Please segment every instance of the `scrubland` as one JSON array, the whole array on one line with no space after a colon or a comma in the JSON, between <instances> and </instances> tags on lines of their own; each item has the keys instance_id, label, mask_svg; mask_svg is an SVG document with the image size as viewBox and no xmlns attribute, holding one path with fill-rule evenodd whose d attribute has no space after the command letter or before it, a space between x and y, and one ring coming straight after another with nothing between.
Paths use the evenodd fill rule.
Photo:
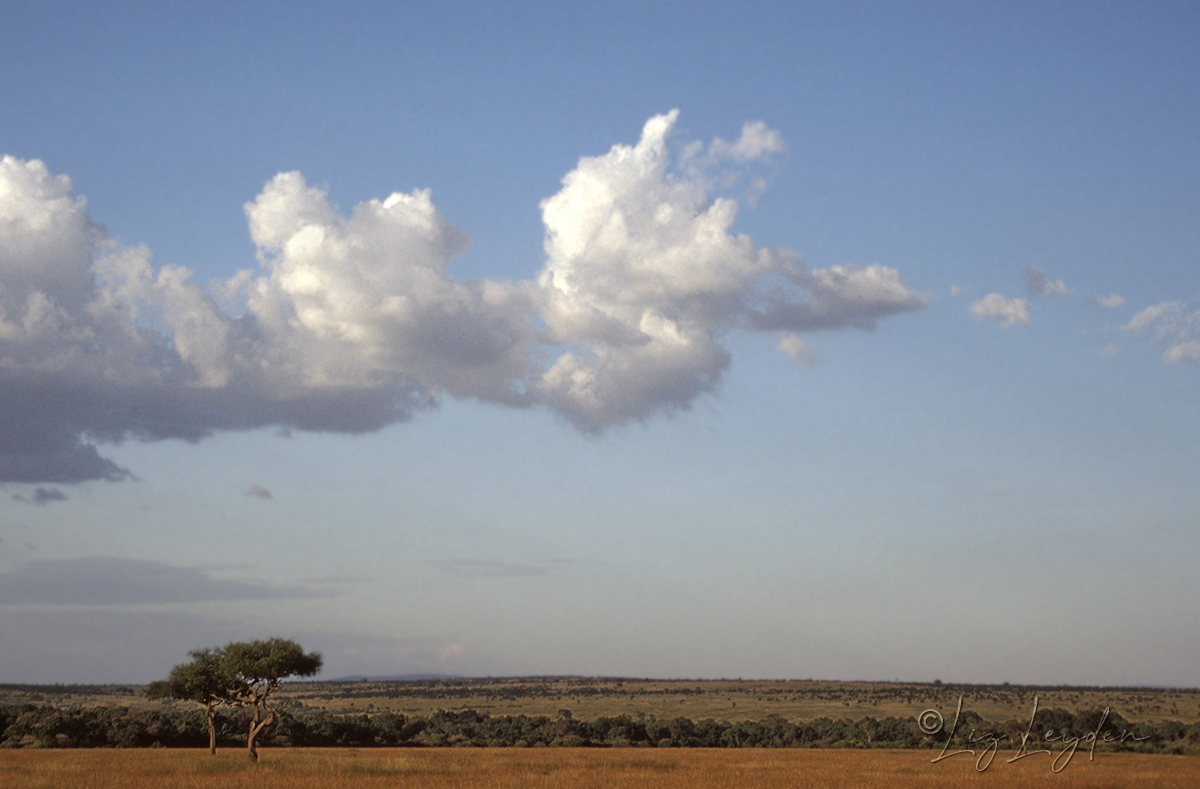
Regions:
<instances>
[{"instance_id":1,"label":"scrubland","mask_svg":"<svg viewBox=\"0 0 1200 789\"><path fill-rule=\"evenodd\" d=\"M588 721L602 716L651 714L659 718L757 720L774 714L793 721L820 718L911 717L930 707L952 712L960 695L965 707L991 720L1027 719L1036 696L1041 709L1059 708L1074 711L1109 707L1130 722L1174 720L1187 724L1200 722L1200 691L1193 689L1065 687L794 680L672 680L581 677L522 677L485 679L448 679L409 681L304 681L283 683L278 696L294 709L323 710L338 714L373 714L387 712L409 715L429 715L441 710L474 710L487 715L557 715L563 708ZM143 700L141 686L0 686L0 704L47 703L60 707L109 706L148 709L161 709L162 703Z\"/></svg>"}]
</instances>

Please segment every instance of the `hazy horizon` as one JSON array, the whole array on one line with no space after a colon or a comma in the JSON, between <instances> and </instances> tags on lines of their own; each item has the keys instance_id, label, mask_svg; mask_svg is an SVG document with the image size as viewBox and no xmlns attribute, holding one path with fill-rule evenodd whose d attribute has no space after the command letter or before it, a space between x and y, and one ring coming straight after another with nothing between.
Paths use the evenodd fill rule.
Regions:
<instances>
[{"instance_id":1,"label":"hazy horizon","mask_svg":"<svg viewBox=\"0 0 1200 789\"><path fill-rule=\"evenodd\" d=\"M973 687L986 688L1003 687L1020 688L1130 690L1155 690L1200 691L1198 687L1148 684L1134 685L1087 685L1004 682L969 682L945 681L938 678L932 680L796 677L677 677L618 675L544 674L524 675L474 676L427 673L365 676L356 674L327 678L320 673L314 677L282 679L283 684L327 683L334 684L416 682L506 682L569 681L668 683L789 683L893 685L927 685L933 687ZM53 683L0 683L0 686L46 688L148 686L151 682Z\"/></svg>"}]
</instances>

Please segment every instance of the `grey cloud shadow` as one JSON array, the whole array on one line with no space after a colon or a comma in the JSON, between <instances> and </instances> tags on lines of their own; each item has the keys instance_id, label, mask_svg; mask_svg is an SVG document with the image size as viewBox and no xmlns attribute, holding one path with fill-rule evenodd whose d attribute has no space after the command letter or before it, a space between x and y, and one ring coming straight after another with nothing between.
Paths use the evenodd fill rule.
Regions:
<instances>
[{"instance_id":1,"label":"grey cloud shadow","mask_svg":"<svg viewBox=\"0 0 1200 789\"><path fill-rule=\"evenodd\" d=\"M32 497L28 498L21 494L13 494L13 500L41 506L49 503L60 502L70 500L67 495L57 488L51 488L37 487L33 492Z\"/></svg>"},{"instance_id":2,"label":"grey cloud shadow","mask_svg":"<svg viewBox=\"0 0 1200 789\"><path fill-rule=\"evenodd\" d=\"M220 579L201 568L175 566L160 562L108 557L84 557L75 559L34 561L0 574L0 606L24 605L75 606L112 606L248 600L293 599L336 596L337 592L308 585L278 585L253 581Z\"/></svg>"},{"instance_id":3,"label":"grey cloud shadow","mask_svg":"<svg viewBox=\"0 0 1200 789\"><path fill-rule=\"evenodd\" d=\"M515 577L535 577L548 575L555 566L566 563L565 560L531 563L515 563L485 560L450 559L433 561L433 565L446 572L459 577L480 578Z\"/></svg>"}]
</instances>

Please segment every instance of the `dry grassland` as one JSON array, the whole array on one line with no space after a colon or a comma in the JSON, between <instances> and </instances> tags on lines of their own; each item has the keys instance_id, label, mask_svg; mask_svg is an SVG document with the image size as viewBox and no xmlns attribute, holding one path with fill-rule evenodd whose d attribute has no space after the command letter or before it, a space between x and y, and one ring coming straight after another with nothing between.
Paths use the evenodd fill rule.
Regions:
<instances>
[{"instance_id":1,"label":"dry grassland","mask_svg":"<svg viewBox=\"0 0 1200 789\"><path fill-rule=\"evenodd\" d=\"M0 750L0 785L8 789L184 789L367 789L377 787L425 789L546 789L560 787L617 789L655 787L666 789L860 789L883 786L892 789L952 789L979 786L1031 789L1052 785L1057 789L1192 789L1200 785L1200 758L1175 756L1097 753L1094 762L1081 753L1059 773L1052 773L1048 757L1028 758L1013 764L1003 762L1010 754L1002 754L981 774L969 757L958 757L934 764L926 751L854 750L446 749L288 749L263 751L259 765L250 765L241 752L228 751L212 757L202 750L153 750Z\"/></svg>"}]
</instances>

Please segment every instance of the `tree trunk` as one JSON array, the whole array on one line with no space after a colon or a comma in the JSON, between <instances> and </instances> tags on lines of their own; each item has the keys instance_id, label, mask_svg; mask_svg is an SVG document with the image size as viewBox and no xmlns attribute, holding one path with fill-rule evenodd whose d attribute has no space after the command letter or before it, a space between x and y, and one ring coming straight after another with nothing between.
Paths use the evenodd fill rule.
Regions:
<instances>
[{"instance_id":1,"label":"tree trunk","mask_svg":"<svg viewBox=\"0 0 1200 789\"><path fill-rule=\"evenodd\" d=\"M248 749L247 753L248 757L251 762L258 762L258 756L255 744L255 739L261 727L256 728L256 724L253 721L250 726L248 737Z\"/></svg>"},{"instance_id":2,"label":"tree trunk","mask_svg":"<svg viewBox=\"0 0 1200 789\"><path fill-rule=\"evenodd\" d=\"M251 762L257 762L258 756L255 744L256 736L267 726L274 722L275 718L275 713L273 709L265 719L260 720L260 711L256 708L255 718L250 722L248 737L248 757Z\"/></svg>"},{"instance_id":3,"label":"tree trunk","mask_svg":"<svg viewBox=\"0 0 1200 789\"><path fill-rule=\"evenodd\" d=\"M211 755L216 756L217 750L215 720L215 705L210 703L206 707L206 714L209 736L209 745Z\"/></svg>"}]
</instances>

